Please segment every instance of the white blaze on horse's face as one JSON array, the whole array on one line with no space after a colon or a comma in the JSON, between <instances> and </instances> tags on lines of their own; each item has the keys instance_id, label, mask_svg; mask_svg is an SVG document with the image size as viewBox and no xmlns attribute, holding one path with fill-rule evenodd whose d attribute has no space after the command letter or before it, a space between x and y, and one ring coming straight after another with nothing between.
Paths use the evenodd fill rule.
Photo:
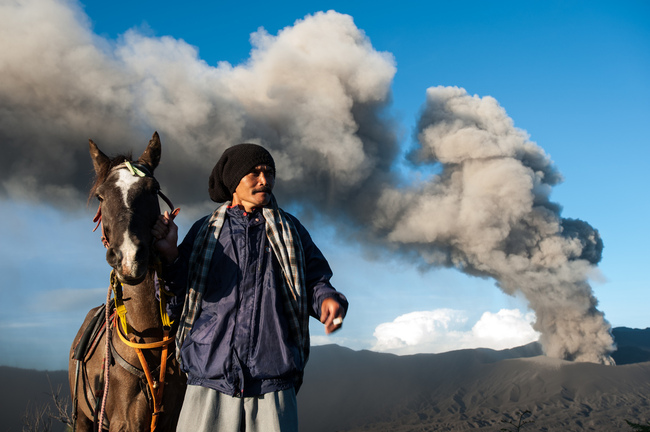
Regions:
<instances>
[{"instance_id":1,"label":"white blaze on horse's face","mask_svg":"<svg viewBox=\"0 0 650 432\"><path fill-rule=\"evenodd\" d=\"M132 174L126 169L122 169L118 171L119 177L115 184L122 192L123 201L126 208L129 208L128 196L129 192L138 182L141 178Z\"/></svg>"},{"instance_id":2,"label":"white blaze on horse's face","mask_svg":"<svg viewBox=\"0 0 650 432\"><path fill-rule=\"evenodd\" d=\"M118 269L122 276L134 279L140 278L147 270L147 263L142 263L138 258L142 258L142 254L138 255L139 250L144 245L138 240L138 235L127 229L123 232L122 240L119 245L119 249L121 260ZM123 201L124 209L132 210L133 206L133 199L136 194L136 190L141 182L145 180L141 177L134 175L127 169L121 169L117 171L118 178L115 182L115 186L119 189ZM128 210L127 213L132 213Z\"/></svg>"},{"instance_id":3,"label":"white blaze on horse's face","mask_svg":"<svg viewBox=\"0 0 650 432\"><path fill-rule=\"evenodd\" d=\"M131 239L131 234L125 230L120 249L122 253L122 257L121 270L122 274L135 278L139 277L140 268L136 259L137 247Z\"/></svg>"}]
</instances>

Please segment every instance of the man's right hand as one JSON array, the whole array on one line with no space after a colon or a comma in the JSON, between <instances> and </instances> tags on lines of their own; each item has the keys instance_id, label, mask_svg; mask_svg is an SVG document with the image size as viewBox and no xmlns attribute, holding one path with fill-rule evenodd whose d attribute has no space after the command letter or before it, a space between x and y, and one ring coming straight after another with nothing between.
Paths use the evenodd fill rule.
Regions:
<instances>
[{"instance_id":1,"label":"man's right hand","mask_svg":"<svg viewBox=\"0 0 650 432\"><path fill-rule=\"evenodd\" d=\"M168 211L165 211L163 215L160 215L153 228L152 233L155 239L154 246L160 254L161 258L165 263L169 264L175 261L179 254L177 246L178 238L178 228L173 220L176 215L170 215Z\"/></svg>"}]
</instances>

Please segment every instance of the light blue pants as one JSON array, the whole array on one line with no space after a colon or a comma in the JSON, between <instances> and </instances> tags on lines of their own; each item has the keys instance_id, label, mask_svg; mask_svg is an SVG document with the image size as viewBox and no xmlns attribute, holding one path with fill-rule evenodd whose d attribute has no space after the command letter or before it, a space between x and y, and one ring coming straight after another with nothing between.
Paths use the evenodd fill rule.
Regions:
<instances>
[{"instance_id":1,"label":"light blue pants","mask_svg":"<svg viewBox=\"0 0 650 432\"><path fill-rule=\"evenodd\" d=\"M298 432L298 419L296 395L294 389L270 393L254 397L238 398L223 394L215 390L195 385L188 385L178 423L177 432Z\"/></svg>"}]
</instances>

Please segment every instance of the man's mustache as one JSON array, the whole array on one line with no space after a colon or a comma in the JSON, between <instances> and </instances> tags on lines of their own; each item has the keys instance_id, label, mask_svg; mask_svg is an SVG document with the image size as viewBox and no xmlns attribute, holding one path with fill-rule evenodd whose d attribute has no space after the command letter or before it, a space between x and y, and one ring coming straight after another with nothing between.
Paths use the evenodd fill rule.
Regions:
<instances>
[{"instance_id":1,"label":"man's mustache","mask_svg":"<svg viewBox=\"0 0 650 432\"><path fill-rule=\"evenodd\" d=\"M263 193L261 192L270 194L272 191L273 190L269 187L260 187L262 188L253 189L253 194L261 193Z\"/></svg>"}]
</instances>

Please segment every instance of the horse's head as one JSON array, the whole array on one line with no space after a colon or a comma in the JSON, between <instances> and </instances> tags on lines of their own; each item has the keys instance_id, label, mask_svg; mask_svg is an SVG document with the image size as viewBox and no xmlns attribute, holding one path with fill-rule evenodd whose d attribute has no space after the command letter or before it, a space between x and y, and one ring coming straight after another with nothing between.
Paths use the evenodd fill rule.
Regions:
<instances>
[{"instance_id":1,"label":"horse's head","mask_svg":"<svg viewBox=\"0 0 650 432\"><path fill-rule=\"evenodd\" d=\"M149 143L147 148L137 161L132 162L128 156L119 156L111 159L101 152L95 143L90 139L90 152L96 174L95 183L91 190L91 196L95 196L100 202L96 220L101 220L105 246L107 247L106 260L115 270L120 281L131 285L139 283L145 278L151 261L153 237L151 231L160 213L158 199L159 185L152 173L158 165L161 153L161 144L158 134L154 133L153 137Z\"/></svg>"}]
</instances>

